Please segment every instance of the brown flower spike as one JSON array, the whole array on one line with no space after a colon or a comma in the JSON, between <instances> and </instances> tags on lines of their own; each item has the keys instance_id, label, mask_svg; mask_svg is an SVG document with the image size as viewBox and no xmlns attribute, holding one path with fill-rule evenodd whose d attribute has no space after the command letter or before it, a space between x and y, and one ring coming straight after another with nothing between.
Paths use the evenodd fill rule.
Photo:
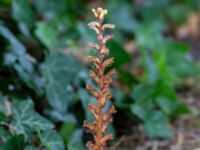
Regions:
<instances>
[{"instance_id":1,"label":"brown flower spike","mask_svg":"<svg viewBox=\"0 0 200 150\"><path fill-rule=\"evenodd\" d=\"M95 120L93 123L89 123L86 121L84 121L84 127L89 128L94 137L94 143L90 141L87 143L87 147L91 150L103 150L104 146L105 146L107 141L112 140L113 138L112 134L105 135L105 132L107 128L108 123L112 122L110 115L116 112L115 108L116 107L112 106L105 112L103 110L104 106L106 105L108 101L112 96L109 87L112 82L112 77L115 72L115 69L111 69L108 73L105 74L105 69L113 63L113 58L105 59L105 56L109 55L109 49L106 48L106 42L112 38L112 37L113 36L109 35L104 36L103 34L106 29L114 29L116 25L110 24L103 24L103 21L106 14L107 16L107 10L105 10L101 8L96 8L98 9L92 9L93 13L97 20L93 22L89 23L89 27L94 30L97 34L98 38L98 44L94 43L89 43L90 48L95 48L98 52L98 56L90 56L88 61L95 65L95 69L94 70L90 70L89 73L90 77L93 78L96 83L98 87L98 91L95 88L88 84L86 86L87 90L91 92L92 95L96 98L98 102L97 105L90 103L88 105L89 110L94 114Z\"/></svg>"}]
</instances>

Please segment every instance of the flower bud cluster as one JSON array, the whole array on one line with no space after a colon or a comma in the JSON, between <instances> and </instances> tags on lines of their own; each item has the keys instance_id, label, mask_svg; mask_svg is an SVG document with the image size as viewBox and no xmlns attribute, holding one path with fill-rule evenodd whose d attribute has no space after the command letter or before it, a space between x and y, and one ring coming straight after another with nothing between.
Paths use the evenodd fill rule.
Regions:
<instances>
[{"instance_id":1,"label":"flower bud cluster","mask_svg":"<svg viewBox=\"0 0 200 150\"><path fill-rule=\"evenodd\" d=\"M90 150L103 150L103 147L106 145L107 141L112 140L113 138L112 134L105 135L105 131L107 130L107 126L111 121L112 123L112 118L109 116L116 112L116 108L112 105L105 113L103 109L109 100L111 99L112 95L109 88L111 83L112 83L112 77L115 72L115 69L111 69L109 72L105 73L105 69L112 64L113 64L114 60L115 59L111 58L106 59L105 56L109 55L110 51L109 50L106 46L107 41L111 39L113 35L108 35L104 36L103 33L106 29L114 29L116 25L110 24L103 24L104 17L107 15L107 10L105 10L101 8L96 8L98 9L92 9L93 13L97 20L88 24L90 29L93 29L97 34L98 44L94 43L90 43L88 44L91 48L95 48L98 52L98 56L90 56L89 58L89 62L95 65L95 69L94 70L90 70L89 73L90 77L95 81L99 89L95 89L92 85L88 84L86 85L86 89L96 98L98 102L96 105L92 103L88 103L88 108L93 114L95 118L95 121L91 123L84 121L84 127L89 128L94 137L94 143L90 141L86 144Z\"/></svg>"}]
</instances>

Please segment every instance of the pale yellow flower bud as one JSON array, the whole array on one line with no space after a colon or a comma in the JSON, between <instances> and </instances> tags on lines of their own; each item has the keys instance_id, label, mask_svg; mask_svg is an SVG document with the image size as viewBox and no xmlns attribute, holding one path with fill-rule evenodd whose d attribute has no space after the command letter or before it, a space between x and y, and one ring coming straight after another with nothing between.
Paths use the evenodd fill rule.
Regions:
<instances>
[{"instance_id":1,"label":"pale yellow flower bud","mask_svg":"<svg viewBox=\"0 0 200 150\"><path fill-rule=\"evenodd\" d=\"M88 24L89 28L94 30L98 35L99 33L99 29L98 31L99 23L94 21L95 22L92 22Z\"/></svg>"},{"instance_id":2,"label":"pale yellow flower bud","mask_svg":"<svg viewBox=\"0 0 200 150\"><path fill-rule=\"evenodd\" d=\"M114 29L115 27L115 25L113 24L104 24L103 26L103 30L108 29Z\"/></svg>"},{"instance_id":3,"label":"pale yellow flower bud","mask_svg":"<svg viewBox=\"0 0 200 150\"><path fill-rule=\"evenodd\" d=\"M95 17L98 18L98 14L96 10L93 8L92 11Z\"/></svg>"},{"instance_id":4,"label":"pale yellow flower bud","mask_svg":"<svg viewBox=\"0 0 200 150\"><path fill-rule=\"evenodd\" d=\"M104 19L105 15L107 15L108 11L105 9L103 9L100 7L96 9L92 9L92 11L95 17L99 19Z\"/></svg>"}]
</instances>

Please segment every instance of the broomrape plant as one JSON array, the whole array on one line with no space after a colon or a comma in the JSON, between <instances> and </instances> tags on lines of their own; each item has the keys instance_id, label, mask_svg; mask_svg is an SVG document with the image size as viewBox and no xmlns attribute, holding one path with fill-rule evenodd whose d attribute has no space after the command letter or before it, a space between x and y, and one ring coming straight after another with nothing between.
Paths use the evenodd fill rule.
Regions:
<instances>
[{"instance_id":1,"label":"broomrape plant","mask_svg":"<svg viewBox=\"0 0 200 150\"><path fill-rule=\"evenodd\" d=\"M94 43L89 43L89 47L94 48L98 51L98 56L90 56L89 58L89 62L93 64L94 64L95 68L94 70L90 70L89 73L90 77L93 78L96 83L98 87L97 91L92 85L88 84L86 85L86 89L96 98L98 102L96 105L92 103L89 103L88 106L89 109L93 114L95 118L95 121L91 123L84 121L84 127L89 128L89 129L94 137L94 142L89 141L86 146L91 150L103 150L104 146L105 146L107 141L109 141L113 139L113 135L111 134L105 135L105 132L107 128L107 126L112 120L110 117L111 114L116 113L115 107L112 105L105 113L103 110L109 99L111 99L112 95L109 88L111 83L112 83L112 77L115 72L115 69L111 69L108 73L105 73L105 69L113 63L113 58L110 58L106 59L105 56L109 55L109 49L106 48L106 42L112 38L112 35L108 35L104 36L103 34L106 29L114 29L116 25L110 24L103 24L104 18L107 14L107 10L100 8L96 8L98 9L92 9L93 13L97 20L93 22L89 23L89 28L93 29L97 34L98 42L98 44Z\"/></svg>"}]
</instances>

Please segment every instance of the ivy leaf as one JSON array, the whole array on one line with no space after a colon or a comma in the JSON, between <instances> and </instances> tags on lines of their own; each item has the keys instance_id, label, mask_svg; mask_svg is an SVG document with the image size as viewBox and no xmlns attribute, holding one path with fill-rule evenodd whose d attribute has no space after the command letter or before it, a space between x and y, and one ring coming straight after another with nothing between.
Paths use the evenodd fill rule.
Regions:
<instances>
[{"instance_id":1,"label":"ivy leaf","mask_svg":"<svg viewBox=\"0 0 200 150\"><path fill-rule=\"evenodd\" d=\"M131 57L130 56L122 46L115 41L111 40L113 41L109 41L108 43L108 47L110 50L111 56L114 57L115 63L114 62L114 67L118 68L119 67L122 65L131 61ZM117 49L117 53L116 51Z\"/></svg>"},{"instance_id":2,"label":"ivy leaf","mask_svg":"<svg viewBox=\"0 0 200 150\"><path fill-rule=\"evenodd\" d=\"M79 72L80 68L80 64L71 56L67 56L62 53L58 52L52 52L48 57L45 63L45 67L43 73L44 73L45 81L45 87L48 101L51 106L55 109L61 112L66 112L70 101L71 97L67 92L69 90L67 90L69 83L73 81L75 79Z\"/></svg>"},{"instance_id":3,"label":"ivy leaf","mask_svg":"<svg viewBox=\"0 0 200 150\"><path fill-rule=\"evenodd\" d=\"M25 0L19 0L21 1L15 0L13 0L12 5L12 14L14 19L18 22L23 23L27 25L29 27L33 26L34 19L35 17L33 12L30 6L29 1Z\"/></svg>"},{"instance_id":4,"label":"ivy leaf","mask_svg":"<svg viewBox=\"0 0 200 150\"><path fill-rule=\"evenodd\" d=\"M78 22L77 25L77 30L79 31L81 38L82 41L85 42L89 42L87 41L93 42L97 42L95 41L96 37L96 36L92 30L88 30L88 26L84 25L86 24L82 22Z\"/></svg>"},{"instance_id":5,"label":"ivy leaf","mask_svg":"<svg viewBox=\"0 0 200 150\"><path fill-rule=\"evenodd\" d=\"M131 110L133 114L140 118L140 119L144 121L147 117L148 116L148 112L150 112L142 107L144 106L137 104L132 104L131 106Z\"/></svg>"},{"instance_id":6,"label":"ivy leaf","mask_svg":"<svg viewBox=\"0 0 200 150\"><path fill-rule=\"evenodd\" d=\"M142 53L143 57L142 62L143 60L145 71L146 69L146 73L143 78L144 78L144 80L151 84L157 83L155 82L157 81L159 77L159 73L158 70L157 65L154 61L149 55L146 51L143 51Z\"/></svg>"},{"instance_id":7,"label":"ivy leaf","mask_svg":"<svg viewBox=\"0 0 200 150\"><path fill-rule=\"evenodd\" d=\"M56 27L54 25L44 22L39 22L36 24L36 28L35 33L38 38L47 48L51 50L54 49L58 48L58 44L57 33Z\"/></svg>"},{"instance_id":8,"label":"ivy leaf","mask_svg":"<svg viewBox=\"0 0 200 150\"><path fill-rule=\"evenodd\" d=\"M3 96L1 92L0 93L0 112L5 112L5 105Z\"/></svg>"},{"instance_id":9,"label":"ivy leaf","mask_svg":"<svg viewBox=\"0 0 200 150\"><path fill-rule=\"evenodd\" d=\"M58 1L49 0L51 1L47 0L34 0L33 3L35 5L35 9L36 8L38 13L43 16L46 20L50 20L54 19L54 21L56 17L60 17L58 15L65 12L66 9L65 0L56 0Z\"/></svg>"},{"instance_id":10,"label":"ivy leaf","mask_svg":"<svg viewBox=\"0 0 200 150\"><path fill-rule=\"evenodd\" d=\"M0 112L0 121L7 121L8 119L8 118L4 113Z\"/></svg>"},{"instance_id":11,"label":"ivy leaf","mask_svg":"<svg viewBox=\"0 0 200 150\"><path fill-rule=\"evenodd\" d=\"M12 33L8 28L0 24L0 35L6 39L9 43L9 44L8 48L9 52L6 52L4 56L4 62L6 65L10 65L12 67L14 64L19 63L25 71L26 71L31 74L32 72L33 74L33 65L29 58L27 56L29 55L25 52L27 51L25 47Z\"/></svg>"},{"instance_id":12,"label":"ivy leaf","mask_svg":"<svg viewBox=\"0 0 200 150\"><path fill-rule=\"evenodd\" d=\"M172 115L177 109L179 105L179 103L177 99L170 99L166 97L162 96L160 96L156 98L156 101L163 111L164 112L169 115Z\"/></svg>"},{"instance_id":13,"label":"ivy leaf","mask_svg":"<svg viewBox=\"0 0 200 150\"><path fill-rule=\"evenodd\" d=\"M76 128L76 121L67 121L69 122L65 121L62 125L60 130L59 133L63 139L65 144L67 144L70 139L71 136L74 132Z\"/></svg>"},{"instance_id":14,"label":"ivy leaf","mask_svg":"<svg viewBox=\"0 0 200 150\"><path fill-rule=\"evenodd\" d=\"M40 138L42 142L43 145L49 150L64 150L64 144L61 137L59 135L56 131L46 131L43 133L42 134Z\"/></svg>"},{"instance_id":15,"label":"ivy leaf","mask_svg":"<svg viewBox=\"0 0 200 150\"><path fill-rule=\"evenodd\" d=\"M24 150L37 150L39 149L33 146L26 146Z\"/></svg>"},{"instance_id":16,"label":"ivy leaf","mask_svg":"<svg viewBox=\"0 0 200 150\"><path fill-rule=\"evenodd\" d=\"M134 33L137 29L139 24L138 25L138 21L133 17L132 5L129 2L125 1L107 1L108 4L107 5L108 8L111 13L112 14L116 14L112 16L108 16L109 20L114 24L120 29L124 30L125 31Z\"/></svg>"},{"instance_id":17,"label":"ivy leaf","mask_svg":"<svg viewBox=\"0 0 200 150\"><path fill-rule=\"evenodd\" d=\"M81 138L83 134L82 130L81 129L77 129L72 136L69 142L67 147L68 149L69 150L86 150L85 145L84 147L83 143L81 139L83 138Z\"/></svg>"},{"instance_id":18,"label":"ivy leaf","mask_svg":"<svg viewBox=\"0 0 200 150\"><path fill-rule=\"evenodd\" d=\"M1 92L0 93L0 121L7 121L8 117L6 115L6 108L4 100L4 98Z\"/></svg>"},{"instance_id":19,"label":"ivy leaf","mask_svg":"<svg viewBox=\"0 0 200 150\"><path fill-rule=\"evenodd\" d=\"M27 100L25 101L19 102L15 104L13 104L12 109L13 119L12 124L13 128L19 132L19 133L23 133L27 135L27 134L31 132L36 131L36 129L44 130L48 130L53 128L54 126L53 124L43 117L34 111L34 106L32 101L31 100Z\"/></svg>"},{"instance_id":20,"label":"ivy leaf","mask_svg":"<svg viewBox=\"0 0 200 150\"><path fill-rule=\"evenodd\" d=\"M10 134L5 128L1 127L0 128L0 139L1 139L5 142L11 137Z\"/></svg>"},{"instance_id":21,"label":"ivy leaf","mask_svg":"<svg viewBox=\"0 0 200 150\"><path fill-rule=\"evenodd\" d=\"M23 58L26 51L26 49L18 39L12 34L8 28L0 24L0 35L4 37L4 38L8 40L11 46L11 48L15 53L15 54L19 56L23 55Z\"/></svg>"},{"instance_id":22,"label":"ivy leaf","mask_svg":"<svg viewBox=\"0 0 200 150\"><path fill-rule=\"evenodd\" d=\"M166 28L164 23L160 21L156 21L152 23L147 23L142 26L138 29L136 33L136 37L137 45L141 48L147 48L154 49L158 49L158 45L159 45L159 49L161 49L161 46L165 46L165 40L162 34L161 34L164 29Z\"/></svg>"},{"instance_id":23,"label":"ivy leaf","mask_svg":"<svg viewBox=\"0 0 200 150\"><path fill-rule=\"evenodd\" d=\"M150 138L159 137L170 138L172 136L172 132L168 125L168 121L162 112L158 111L154 111L154 112L149 113L149 117L147 118L146 119L144 123L144 127L146 131L146 132Z\"/></svg>"},{"instance_id":24,"label":"ivy leaf","mask_svg":"<svg viewBox=\"0 0 200 150\"><path fill-rule=\"evenodd\" d=\"M32 75L31 73L31 75L26 72L20 65L16 64L15 63L14 67L18 74L20 78L24 83L28 87L33 90L38 94L36 95L41 95L42 91L38 85L36 84L34 78L35 80L34 74Z\"/></svg>"},{"instance_id":25,"label":"ivy leaf","mask_svg":"<svg viewBox=\"0 0 200 150\"><path fill-rule=\"evenodd\" d=\"M24 140L24 136L22 135L18 135L16 136L15 136L6 141L3 145L0 146L0 150L22 150L23 148Z\"/></svg>"},{"instance_id":26,"label":"ivy leaf","mask_svg":"<svg viewBox=\"0 0 200 150\"><path fill-rule=\"evenodd\" d=\"M133 99L137 102L142 102L142 103L147 101L147 100L152 98L154 93L154 89L152 85L148 84L141 83L136 85L133 87L132 95L131 95ZM145 89L145 94L144 92Z\"/></svg>"},{"instance_id":27,"label":"ivy leaf","mask_svg":"<svg viewBox=\"0 0 200 150\"><path fill-rule=\"evenodd\" d=\"M170 17L175 23L180 25L186 22L186 20L188 17L188 16L190 13L192 11L190 6L188 5L183 4L179 4L179 5L170 6L168 9L168 12L167 12Z\"/></svg>"}]
</instances>

